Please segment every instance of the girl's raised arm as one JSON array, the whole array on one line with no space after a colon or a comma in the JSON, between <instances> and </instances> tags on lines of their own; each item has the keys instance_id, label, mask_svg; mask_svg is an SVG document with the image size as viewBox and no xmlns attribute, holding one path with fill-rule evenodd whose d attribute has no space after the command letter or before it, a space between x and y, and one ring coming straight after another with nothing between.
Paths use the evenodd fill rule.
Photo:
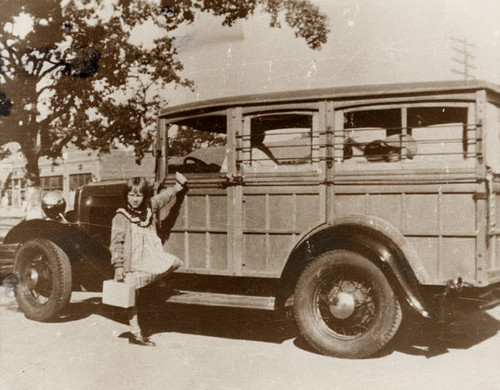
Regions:
<instances>
[{"instance_id":1,"label":"girl's raised arm","mask_svg":"<svg viewBox=\"0 0 500 390\"><path fill-rule=\"evenodd\" d=\"M153 212L164 208L170 206L173 201L175 201L176 194L184 189L186 184L187 180L185 176L177 172L176 175L176 183L174 187L167 188L163 190L159 193L151 198L151 206Z\"/></svg>"}]
</instances>

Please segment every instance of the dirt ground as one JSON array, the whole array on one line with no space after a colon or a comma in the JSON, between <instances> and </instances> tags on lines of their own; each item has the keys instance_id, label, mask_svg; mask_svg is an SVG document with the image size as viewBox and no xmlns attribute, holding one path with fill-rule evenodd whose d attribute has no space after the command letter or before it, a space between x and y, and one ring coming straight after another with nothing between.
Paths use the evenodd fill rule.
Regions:
<instances>
[{"instance_id":1,"label":"dirt ground","mask_svg":"<svg viewBox=\"0 0 500 390\"><path fill-rule=\"evenodd\" d=\"M361 360L345 360L318 355L312 351L298 334L293 323L266 312L247 310L159 305L150 308L143 316L143 326L149 330L158 347L152 348L130 345L126 338L127 326L122 310L101 305L100 294L74 293L68 311L55 322L41 323L28 320L18 309L14 298L6 296L3 290L0 299L0 390L34 389L313 389L461 389L496 390L500 388L500 307L484 313L466 313L445 324L430 324L412 319L406 322L389 349L378 357Z\"/></svg>"}]
</instances>

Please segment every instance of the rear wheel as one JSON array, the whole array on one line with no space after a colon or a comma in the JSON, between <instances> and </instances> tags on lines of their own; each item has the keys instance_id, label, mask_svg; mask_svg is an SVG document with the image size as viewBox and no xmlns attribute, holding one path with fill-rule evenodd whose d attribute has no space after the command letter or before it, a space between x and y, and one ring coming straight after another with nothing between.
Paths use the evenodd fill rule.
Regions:
<instances>
[{"instance_id":1,"label":"rear wheel","mask_svg":"<svg viewBox=\"0 0 500 390\"><path fill-rule=\"evenodd\" d=\"M20 280L16 290L16 298L19 306L27 318L39 321L48 321L60 313L70 300L72 283L71 272L71 265L68 257L62 249L51 241L44 239L33 239L23 244L16 254L14 271Z\"/></svg>"},{"instance_id":2,"label":"rear wheel","mask_svg":"<svg viewBox=\"0 0 500 390\"><path fill-rule=\"evenodd\" d=\"M310 345L322 354L348 358L364 358L375 354L388 344L397 331L402 319L401 307L388 281L382 271L372 261L357 253L346 250L333 250L320 256L307 266L297 282L294 299L294 311L296 320L301 332Z\"/></svg>"}]
</instances>

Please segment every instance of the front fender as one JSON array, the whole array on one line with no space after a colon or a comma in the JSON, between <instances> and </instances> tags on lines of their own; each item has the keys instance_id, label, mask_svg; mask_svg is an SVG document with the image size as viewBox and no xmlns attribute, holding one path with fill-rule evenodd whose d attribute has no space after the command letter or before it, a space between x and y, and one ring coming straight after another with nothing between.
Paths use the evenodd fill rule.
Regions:
<instances>
[{"instance_id":1,"label":"front fender","mask_svg":"<svg viewBox=\"0 0 500 390\"><path fill-rule=\"evenodd\" d=\"M10 229L4 240L4 244L22 243L33 238L50 238L51 236L58 235L64 232L68 232L72 229L70 224L67 224L57 221L45 219L33 219L31 220L24 220Z\"/></svg>"},{"instance_id":2,"label":"front fender","mask_svg":"<svg viewBox=\"0 0 500 390\"><path fill-rule=\"evenodd\" d=\"M5 244L23 243L31 239L38 238L44 238L53 241L67 253L71 260L85 258L98 258L102 260L109 259L109 250L100 242L98 238L92 237L85 232L76 224L68 223L46 219L34 219L20 222L9 231L4 240Z\"/></svg>"}]
</instances>

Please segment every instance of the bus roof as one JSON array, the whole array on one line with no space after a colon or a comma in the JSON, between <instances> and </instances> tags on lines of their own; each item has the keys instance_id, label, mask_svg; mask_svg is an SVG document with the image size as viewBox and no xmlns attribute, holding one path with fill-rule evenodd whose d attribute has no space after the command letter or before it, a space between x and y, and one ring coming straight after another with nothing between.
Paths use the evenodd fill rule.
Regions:
<instances>
[{"instance_id":1,"label":"bus roof","mask_svg":"<svg viewBox=\"0 0 500 390\"><path fill-rule=\"evenodd\" d=\"M355 86L336 87L317 89L294 90L270 93L243 95L196 101L190 103L174 106L166 107L160 110L160 117L166 117L187 114L192 111L208 109L222 109L242 105L252 105L266 103L278 103L319 100L324 99L338 99L372 97L388 95L408 95L437 92L447 93L458 92L469 92L477 90L486 89L500 96L500 85L481 80L460 80L456 81L447 81L389 84L378 84Z\"/></svg>"}]
</instances>

